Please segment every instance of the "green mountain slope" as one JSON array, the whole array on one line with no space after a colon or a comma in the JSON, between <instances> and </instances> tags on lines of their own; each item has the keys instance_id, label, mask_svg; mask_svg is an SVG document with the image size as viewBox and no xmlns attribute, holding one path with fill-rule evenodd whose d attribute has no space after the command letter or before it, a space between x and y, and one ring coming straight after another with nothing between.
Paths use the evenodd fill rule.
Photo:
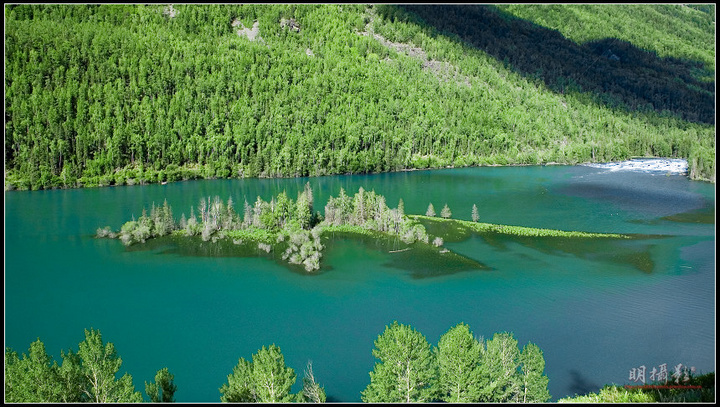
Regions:
<instances>
[{"instance_id":1,"label":"green mountain slope","mask_svg":"<svg viewBox=\"0 0 720 407\"><path fill-rule=\"evenodd\" d=\"M680 29L676 16L659 12L666 11L663 7L612 5L519 5L503 6L515 14L510 14L494 7L480 6L417 6L405 7L414 15L441 32L458 37L462 41L486 52L498 60L507 61L507 66L527 77L538 78L555 91L562 93L569 87L596 94L602 103L627 110L664 111L690 121L714 124L714 83L706 78L714 78L714 43L712 24L698 24L682 11L690 9L675 6L681 17L686 17L680 35L676 35L674 29ZM699 55L706 63L678 56L696 56L693 51L702 49L706 53ZM689 49L690 35L700 44ZM608 29L613 37L600 37ZM647 50L638 47L635 43L647 44ZM662 58L655 50L663 50ZM695 35L705 31L710 35ZM580 38L589 40L578 43Z\"/></svg>"},{"instance_id":2,"label":"green mountain slope","mask_svg":"<svg viewBox=\"0 0 720 407\"><path fill-rule=\"evenodd\" d=\"M658 28L671 39L660 52L634 41L632 26L666 27L647 21L662 14L653 5L637 6L615 29L560 35L564 28L575 32L591 24L557 26L556 21L571 21L571 6L557 6L535 23L519 18L523 6L505 10L490 6L376 6L346 5L155 5L21 5L5 7L5 187L33 189L171 181L192 178L320 175L473 165L567 163L620 160L635 156L688 157L693 179L715 179L714 76L714 31L704 23L713 12L675 13L666 26L696 30L697 42ZM597 31L618 36L609 47L597 43ZM581 62L598 60L586 70ZM553 40L534 42L522 36ZM623 61L613 61L605 48ZM633 81L616 85L623 76ZM682 53L671 46L682 42Z\"/></svg>"},{"instance_id":3,"label":"green mountain slope","mask_svg":"<svg viewBox=\"0 0 720 407\"><path fill-rule=\"evenodd\" d=\"M712 3L704 6L690 4L686 5L657 4L651 6L640 4L621 4L609 5L605 4L531 5L515 5L506 4L497 6L499 9L547 28L557 30L565 37L579 44L611 38L629 42L639 48L656 53L660 58L680 58L705 64L713 80L715 68L715 7Z\"/></svg>"}]
</instances>

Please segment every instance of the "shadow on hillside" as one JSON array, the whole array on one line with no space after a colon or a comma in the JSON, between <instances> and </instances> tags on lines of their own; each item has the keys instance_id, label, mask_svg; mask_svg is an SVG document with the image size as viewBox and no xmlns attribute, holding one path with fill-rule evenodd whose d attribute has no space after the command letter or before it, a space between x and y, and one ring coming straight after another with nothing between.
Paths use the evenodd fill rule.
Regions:
<instances>
[{"instance_id":1,"label":"shadow on hillside","mask_svg":"<svg viewBox=\"0 0 720 407\"><path fill-rule=\"evenodd\" d=\"M513 16L492 6L476 5L405 5L400 7L425 24L433 28L435 33L448 36L487 53L525 77L542 81L550 88L559 93L571 90L590 92L596 101L610 107L644 111L650 109L660 112L667 111L688 121L715 124L714 95L714 82L702 82L692 73L703 72L703 63L673 58L660 58L655 53L642 50L623 40L608 38L579 45L563 37L559 32ZM393 7L384 7L377 10L385 18L394 13Z\"/></svg>"}]
</instances>

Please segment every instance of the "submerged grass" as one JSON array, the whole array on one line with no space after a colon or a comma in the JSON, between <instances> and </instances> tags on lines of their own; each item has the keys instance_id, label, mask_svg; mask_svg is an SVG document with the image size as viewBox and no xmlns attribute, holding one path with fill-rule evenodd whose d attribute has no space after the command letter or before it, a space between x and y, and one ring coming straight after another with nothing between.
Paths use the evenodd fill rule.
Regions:
<instances>
[{"instance_id":1,"label":"submerged grass","mask_svg":"<svg viewBox=\"0 0 720 407\"><path fill-rule=\"evenodd\" d=\"M430 226L434 230L438 230L437 225L428 225L432 222L439 222L447 224L446 228L451 228L454 223L457 229L460 226L467 228L474 232L481 233L494 233L518 236L549 237L595 238L632 238L628 235L609 233L601 233L574 231L567 231L552 229L547 229L516 226L474 222L455 219L447 219L431 217L419 215L409 215L410 218L421 221L426 227ZM462 234L462 231L458 230L457 233Z\"/></svg>"},{"instance_id":2,"label":"submerged grass","mask_svg":"<svg viewBox=\"0 0 720 407\"><path fill-rule=\"evenodd\" d=\"M348 239L389 254L386 266L406 271L414 278L425 278L462 272L495 269L479 261L446 249L442 243L459 242L478 234L488 245L500 250L510 250L509 245L519 244L550 255L570 254L588 260L627 264L646 273L651 273L655 266L646 245L626 245L620 243L632 239L654 238L659 236L630 235L556 230L473 222L461 220L438 218L419 215L407 215L411 220L423 226L430 237L430 242L418 241L408 244L398 236L355 225L317 225L318 231L324 244L331 247L334 241ZM296 272L306 274L301 266L289 264L281 255L289 245L282 232L256 228L226 230L205 241L199 236L187 236L184 230L177 230L167 236L150 239L143 244L130 246L127 250L147 250L189 256L216 257L265 257L270 258ZM332 267L321 264L319 272L329 271ZM440 240L439 244L433 243L433 237Z\"/></svg>"},{"instance_id":3,"label":"submerged grass","mask_svg":"<svg viewBox=\"0 0 720 407\"><path fill-rule=\"evenodd\" d=\"M655 265L650 253L651 244L636 244L628 245L623 242L637 240L663 238L669 237L664 235L653 235L602 233L557 230L472 222L461 220L414 215L410 217L419 221L425 226L429 234L443 237L447 242L458 242L466 239L475 234L480 236L484 242L498 250L504 251L509 250L512 244L518 244L551 255L560 255L567 254L587 260L629 265L636 269L645 273L653 273Z\"/></svg>"},{"instance_id":4,"label":"submerged grass","mask_svg":"<svg viewBox=\"0 0 720 407\"><path fill-rule=\"evenodd\" d=\"M328 246L332 247L332 242L347 239L364 245L372 249L381 251L389 254L388 261L384 263L385 266L409 272L410 277L416 279L436 277L462 272L479 271L489 271L494 269L479 261L448 250L442 247L437 247L432 244L419 241L409 244L402 241L399 237L358 227L339 226L327 228L325 237L329 240Z\"/></svg>"},{"instance_id":5,"label":"submerged grass","mask_svg":"<svg viewBox=\"0 0 720 407\"><path fill-rule=\"evenodd\" d=\"M666 216L661 218L663 220L682 223L690 223L715 224L715 206L706 205L705 207L698 209Z\"/></svg>"}]
</instances>

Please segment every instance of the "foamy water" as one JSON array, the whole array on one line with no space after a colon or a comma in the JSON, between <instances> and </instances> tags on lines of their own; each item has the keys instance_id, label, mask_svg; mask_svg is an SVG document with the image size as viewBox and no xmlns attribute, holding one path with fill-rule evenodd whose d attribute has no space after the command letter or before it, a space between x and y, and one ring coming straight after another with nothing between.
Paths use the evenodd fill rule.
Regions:
<instances>
[{"instance_id":1,"label":"foamy water","mask_svg":"<svg viewBox=\"0 0 720 407\"><path fill-rule=\"evenodd\" d=\"M597 168L607 169L609 171L628 171L651 172L658 172L674 174L686 174L688 169L687 159L674 159L652 158L650 159L634 159L620 162L600 163L589 163L581 165Z\"/></svg>"}]
</instances>

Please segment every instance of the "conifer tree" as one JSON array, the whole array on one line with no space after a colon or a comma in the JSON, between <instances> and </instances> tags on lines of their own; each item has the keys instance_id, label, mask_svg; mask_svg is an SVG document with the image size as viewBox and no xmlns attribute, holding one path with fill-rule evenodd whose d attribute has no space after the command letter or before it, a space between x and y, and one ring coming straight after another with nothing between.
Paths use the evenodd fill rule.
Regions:
<instances>
[{"instance_id":1,"label":"conifer tree","mask_svg":"<svg viewBox=\"0 0 720 407\"><path fill-rule=\"evenodd\" d=\"M232 374L228 375L228 382L220 387L221 399L222 402L256 402L256 397L252 374L252 362L248 361L241 357L238 363L233 369Z\"/></svg>"},{"instance_id":2,"label":"conifer tree","mask_svg":"<svg viewBox=\"0 0 720 407\"><path fill-rule=\"evenodd\" d=\"M163 368L156 373L155 380L153 383L149 383L145 382L146 393L150 399L150 401L154 403L161 402L174 402L174 394L178 387L173 383L174 375L169 373L168 368Z\"/></svg>"},{"instance_id":3,"label":"conifer tree","mask_svg":"<svg viewBox=\"0 0 720 407\"><path fill-rule=\"evenodd\" d=\"M302 229L309 229L311 224L312 214L310 210L309 203L307 199L306 195L303 191L298 197L296 204L296 217Z\"/></svg>"},{"instance_id":4,"label":"conifer tree","mask_svg":"<svg viewBox=\"0 0 720 407\"><path fill-rule=\"evenodd\" d=\"M436 213L434 207L432 203L430 203L428 207L426 212L426 216L431 217L435 217L436 215Z\"/></svg>"},{"instance_id":5,"label":"conifer tree","mask_svg":"<svg viewBox=\"0 0 720 407\"><path fill-rule=\"evenodd\" d=\"M452 214L447 204L445 204L441 211L440 216L445 219L449 219L452 215Z\"/></svg>"},{"instance_id":6,"label":"conifer tree","mask_svg":"<svg viewBox=\"0 0 720 407\"><path fill-rule=\"evenodd\" d=\"M244 202L244 211L243 224L246 228L247 227L251 225L253 221L253 212L252 208L246 199Z\"/></svg>"}]
</instances>

